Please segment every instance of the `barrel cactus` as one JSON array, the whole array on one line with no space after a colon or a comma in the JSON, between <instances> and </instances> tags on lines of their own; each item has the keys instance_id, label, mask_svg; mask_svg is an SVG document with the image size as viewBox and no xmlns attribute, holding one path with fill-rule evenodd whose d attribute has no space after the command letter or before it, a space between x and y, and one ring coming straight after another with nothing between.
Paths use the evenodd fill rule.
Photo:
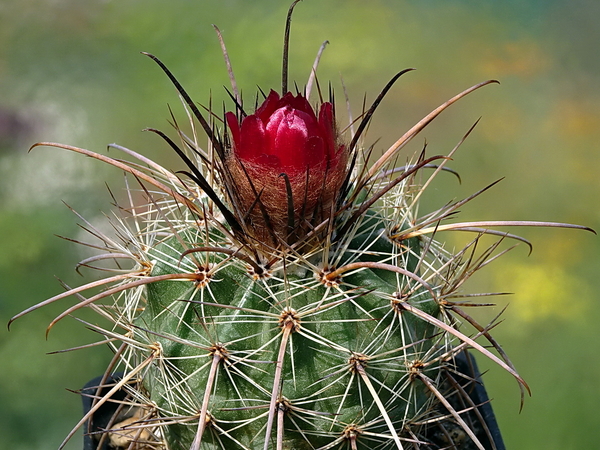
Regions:
<instances>
[{"instance_id":1,"label":"barrel cactus","mask_svg":"<svg viewBox=\"0 0 600 450\"><path fill-rule=\"evenodd\" d=\"M177 139L153 129L188 167L177 174L131 150L113 144L132 160L128 161L58 143L35 144L68 149L108 163L129 174L130 204L121 205L112 223L117 233L109 236L87 223L88 230L101 241L102 252L81 262L80 266L95 266L98 261L114 262L114 275L64 292L16 316L73 295L79 300L54 320L49 327L82 308L93 308L110 326L88 324L106 337L115 355L105 375L84 392L93 400L80 423L98 448L231 449L369 449L500 448L500 440L492 438L478 399L472 394L479 381L467 351L474 350L514 376L523 392L528 388L486 326L479 325L463 308L475 305L462 293L463 284L472 274L503 253L498 244L507 239L525 240L494 227L505 226L553 226L585 228L561 223L517 222L450 222L460 207L480 193L420 216L417 205L423 192L463 141L447 155L427 156L424 150L398 166L399 151L444 110L464 96L494 81L476 84L435 109L376 158L363 146L364 132L385 93L406 70L395 75L370 108L342 132L332 92L318 92L316 103L310 103L317 63L305 88L292 94L287 87L287 53L290 19L295 2L289 10L284 42L284 67L281 93L271 90L252 110L243 103L230 70L233 105L223 117L202 112L163 63L149 54L175 85L191 121L190 133L175 123ZM437 237L451 230L474 233L472 241L459 251L450 251ZM93 422L99 410L116 401L109 420L100 427ZM210 138L208 148L200 147L197 126ZM85 298L82 294L95 287L105 287L100 293ZM466 321L476 333L468 335L459 328ZM484 234L496 239L482 250ZM122 260L131 260L131 270L124 270Z\"/></svg>"}]
</instances>

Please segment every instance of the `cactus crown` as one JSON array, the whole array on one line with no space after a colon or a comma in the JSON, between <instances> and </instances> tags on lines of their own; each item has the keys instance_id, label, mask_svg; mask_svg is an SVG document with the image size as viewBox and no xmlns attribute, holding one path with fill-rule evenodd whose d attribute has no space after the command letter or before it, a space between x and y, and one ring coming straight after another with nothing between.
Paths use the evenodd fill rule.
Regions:
<instances>
[{"instance_id":1,"label":"cactus crown","mask_svg":"<svg viewBox=\"0 0 600 450\"><path fill-rule=\"evenodd\" d=\"M552 226L586 228L567 224L509 221L449 223L460 207L490 187L422 216L416 210L423 191L441 171L473 127L448 155L426 156L425 149L397 168L400 150L438 115L462 97L494 81L479 83L445 102L410 129L373 163L361 144L365 130L383 97L405 70L395 75L354 127L342 133L336 123L334 96L314 107L309 102L313 76L302 93L291 94L287 89L287 45L294 2L290 8L286 27L282 94L272 91L252 114L245 110L232 76L234 107L221 121L211 114L206 118L165 65L148 53L173 82L195 127L197 121L210 140L207 150L199 147L197 137L175 127L179 144L160 131L153 129L185 163L189 170L176 174L131 150L113 145L133 160L128 162L64 144L42 143L34 145L64 148L104 161L128 173L138 186L128 188L146 198L142 206L131 197L113 220L115 235L110 237L85 222L93 235L101 241L102 253L78 263L91 268L99 261L114 261L114 275L65 292L32 307L11 319L72 295L79 299L47 327L85 307L94 309L109 325L86 324L103 335L115 355L105 375L83 391L91 398L88 412L81 422L95 447L109 444L116 448L229 449L501 448L501 441L491 435L481 412L483 400L475 395L479 381L467 349L473 349L498 364L518 381L522 393L529 388L489 332L494 323L482 327L465 310L478 305L461 293L465 280L507 250L499 247L506 238L529 243L517 236L493 228L500 226ZM447 231L471 232L473 241L453 253L435 238ZM110 408L110 420L99 426L99 410ZM82 293L100 285L106 289L86 299ZM458 328L466 321L476 333L469 336ZM121 259L133 261L132 270L122 270ZM484 234L497 239L482 249Z\"/></svg>"}]
</instances>

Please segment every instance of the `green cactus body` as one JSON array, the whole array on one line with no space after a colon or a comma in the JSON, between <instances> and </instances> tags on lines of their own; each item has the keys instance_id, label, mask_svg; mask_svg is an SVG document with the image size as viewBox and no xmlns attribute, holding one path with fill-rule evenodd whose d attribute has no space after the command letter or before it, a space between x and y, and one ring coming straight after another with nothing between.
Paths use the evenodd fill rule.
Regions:
<instances>
[{"instance_id":1,"label":"green cactus body","mask_svg":"<svg viewBox=\"0 0 600 450\"><path fill-rule=\"evenodd\" d=\"M411 372L413 363L438 353L434 327L396 307L400 292L409 292L416 283L405 275L380 269L358 268L327 281L323 269L355 263L377 261L403 268L414 268L420 259L420 239L410 239L410 247L399 248L386 237L386 221L376 213L369 213L356 228L355 237L330 245L327 264L322 250L317 251L308 259L275 258L261 276L245 261L218 251L233 246L212 230L169 237L149 252L154 264L151 277L207 269L201 281L166 280L148 284L146 297L147 306L136 322L148 342L160 342L161 363L148 370L144 381L153 401L165 416L194 416L202 407L205 393L209 391L206 430L202 442L209 448L244 448L262 448L267 437L270 449L276 442L276 425L270 437L265 435L272 402L276 402L275 415L282 414L285 448L320 448L333 442L347 440L350 432L372 435L357 448L368 448L375 443L382 448L396 448L389 425L401 430L407 419L426 413L431 397ZM197 420L169 429L168 438L173 448L189 448L196 434ZM431 314L440 309L425 289L418 289L406 300ZM429 378L436 379L439 370L434 367L428 371ZM189 248L201 250L185 255L182 241Z\"/></svg>"}]
</instances>

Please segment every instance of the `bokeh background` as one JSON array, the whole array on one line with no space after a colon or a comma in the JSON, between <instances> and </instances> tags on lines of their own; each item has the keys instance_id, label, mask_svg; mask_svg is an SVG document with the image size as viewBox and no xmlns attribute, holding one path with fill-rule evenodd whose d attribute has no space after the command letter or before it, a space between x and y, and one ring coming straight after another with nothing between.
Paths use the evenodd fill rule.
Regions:
<instances>
[{"instance_id":1,"label":"bokeh background","mask_svg":"<svg viewBox=\"0 0 600 450\"><path fill-rule=\"evenodd\" d=\"M493 78L502 82L471 94L434 121L405 154L421 148L426 137L430 154L447 153L478 118L483 118L450 165L461 173L463 183L446 174L429 191L422 212L466 196L501 177L505 180L461 211L462 220L539 220L572 222L600 228L600 3L596 0L371 0L306 0L297 6L292 31L290 78L303 87L320 43L329 40L318 74L322 87L331 81L343 110L342 76L356 116L365 95L369 103L394 73L409 66L419 69L402 77L376 114L367 139L382 151L431 109L472 84ZM139 51L148 51L162 58L198 102L221 108L228 79L212 23L224 33L238 82L250 103L257 87L279 89L282 33L288 2L271 0L45 0L2 0L0 7L0 322L5 323L20 310L62 291L56 276L71 286L94 278L95 274L76 275L73 265L89 253L55 235L81 239L85 234L63 201L95 224L105 224L103 214L111 211L107 182L118 197L123 195L122 174L96 161L60 150L41 148L26 152L35 141L58 141L102 152L113 141L140 152L169 167L179 168L172 153L156 136L140 131L147 126L169 130L167 103L184 119L176 93L158 67ZM532 255L522 245L475 276L467 290L514 292L495 299L498 305L476 315L487 322L508 304L503 323L493 331L533 391L520 414L518 386L509 375L481 360L486 382L508 449L596 449L600 440L598 405L600 398L600 275L600 239L588 232L552 229L514 230L534 242ZM51 352L97 341L99 337L71 318L59 324L45 341L46 323L74 300L68 299L18 320L9 331L0 326L0 449L55 449L81 416L79 396L70 392L102 372L112 354L104 347L47 355ZM66 448L81 449L81 435L77 435Z\"/></svg>"}]
</instances>

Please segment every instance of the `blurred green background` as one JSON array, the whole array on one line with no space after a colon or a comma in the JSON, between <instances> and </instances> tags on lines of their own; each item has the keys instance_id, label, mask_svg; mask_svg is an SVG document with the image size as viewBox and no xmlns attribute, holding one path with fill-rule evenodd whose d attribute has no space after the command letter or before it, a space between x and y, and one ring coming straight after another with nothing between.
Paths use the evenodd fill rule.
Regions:
<instances>
[{"instance_id":1,"label":"blurred green background","mask_svg":"<svg viewBox=\"0 0 600 450\"><path fill-rule=\"evenodd\" d=\"M381 151L430 110L463 89L491 77L502 81L470 95L438 118L413 144L406 155L419 148L427 137L429 155L448 152L478 117L483 118L450 165L462 175L462 184L446 175L429 190L422 212L467 195L503 176L503 182L462 210L461 220L539 220L573 222L600 229L600 26L600 3L596 0L419 0L306 0L297 6L292 32L290 78L303 87L320 43L330 40L318 72L322 87L330 80L337 92L338 110L343 109L342 76L356 116L365 93L369 103L394 73L409 66L419 69L402 77L377 112L367 138ZM282 31L288 2L269 0L119 0L2 0L0 7L0 323L24 308L62 291L56 277L73 286L97 275L87 272L84 280L73 271L75 263L89 253L53 235L84 239L85 234L63 200L94 223L106 226L102 213L112 209L105 181L122 197L122 174L97 162L62 150L39 148L28 154L27 149L36 141L58 141L102 152L113 141L140 152L169 167L179 168L171 151L155 136L140 131L147 126L168 130L168 103L184 121L176 93L158 67L139 51L152 52L167 64L197 102L222 106L228 79L212 23L223 31L238 82L250 103L258 87L279 89ZM509 307L494 333L533 390L520 414L518 386L509 375L481 360L488 388L508 449L596 449L600 440L597 403L600 399L600 311L596 294L600 289L600 240L590 233L552 229L513 230L534 242L533 255L522 245L471 279L468 291L508 291L516 294L497 298L498 306L476 314L483 321L489 321L508 303ZM51 355L46 353L97 341L99 337L71 318L62 322L44 339L46 323L74 300L68 299L18 320L9 332L0 326L0 449L55 449L81 415L79 398L65 389L75 389L102 372L112 354L104 347ZM81 449L81 438L78 434L66 448Z\"/></svg>"}]
</instances>

